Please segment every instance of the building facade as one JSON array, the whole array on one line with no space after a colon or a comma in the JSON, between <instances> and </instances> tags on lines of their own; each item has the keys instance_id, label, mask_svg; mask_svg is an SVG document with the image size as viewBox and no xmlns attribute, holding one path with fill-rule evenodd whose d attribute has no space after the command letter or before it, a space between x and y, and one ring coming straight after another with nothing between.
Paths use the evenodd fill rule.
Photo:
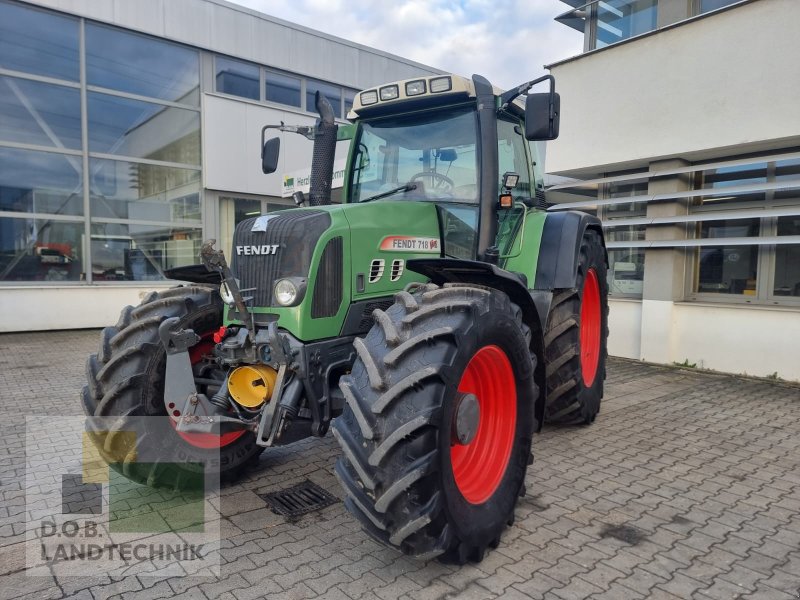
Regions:
<instances>
[{"instance_id":1,"label":"building facade","mask_svg":"<svg viewBox=\"0 0 800 600\"><path fill-rule=\"evenodd\" d=\"M265 124L314 124L314 92L324 93L342 120L357 90L387 81L441 72L435 69L218 0L149 0L96 2L92 0L0 0L0 332L95 327L113 324L124 304L136 304L146 291L172 285L161 276L164 269L197 262L201 241L215 237L222 248L229 248L235 224L246 216L293 206L288 197L310 165L312 143L299 136L283 133L280 169L270 176L260 171L260 132Z\"/></svg>"},{"instance_id":2,"label":"building facade","mask_svg":"<svg viewBox=\"0 0 800 600\"><path fill-rule=\"evenodd\" d=\"M584 54L550 65L562 99L561 136L547 148L547 172L564 178L550 188L550 200L558 203L554 210L573 208L595 212L603 221L609 248L610 324L610 354L662 363L676 363L737 373L800 380L800 115L796 100L800 91L800 42L792 16L797 4L790 0L563 0L573 8L556 19L584 33Z\"/></svg>"}]
</instances>

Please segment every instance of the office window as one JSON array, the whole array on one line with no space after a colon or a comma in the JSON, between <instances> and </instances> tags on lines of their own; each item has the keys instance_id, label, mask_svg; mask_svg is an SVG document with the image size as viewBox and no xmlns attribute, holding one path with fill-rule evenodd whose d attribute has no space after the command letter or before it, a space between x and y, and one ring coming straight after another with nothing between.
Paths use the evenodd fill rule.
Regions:
<instances>
[{"instance_id":1,"label":"office window","mask_svg":"<svg viewBox=\"0 0 800 600\"><path fill-rule=\"evenodd\" d=\"M594 4L595 48L600 48L649 31L655 30L657 25L657 0L608 0Z\"/></svg>"},{"instance_id":2,"label":"office window","mask_svg":"<svg viewBox=\"0 0 800 600\"><path fill-rule=\"evenodd\" d=\"M10 282L19 281L34 281L39 282L80 281L83 272L82 259L84 232L84 222L71 222L55 221L40 217L21 218L0 217L0 281Z\"/></svg>"},{"instance_id":3,"label":"office window","mask_svg":"<svg viewBox=\"0 0 800 600\"><path fill-rule=\"evenodd\" d=\"M703 246L698 248L698 273L695 290L700 293L737 294L755 297L758 274L758 245L738 245L721 242L719 246ZM758 219L733 219L701 222L699 226L699 236L702 239L758 237L760 224Z\"/></svg>"},{"instance_id":4,"label":"office window","mask_svg":"<svg viewBox=\"0 0 800 600\"><path fill-rule=\"evenodd\" d=\"M91 268L94 281L154 280L163 279L162 271L166 269L196 263L202 241L202 230L198 227L182 227L177 225L93 223L91 227Z\"/></svg>"},{"instance_id":5,"label":"office window","mask_svg":"<svg viewBox=\"0 0 800 600\"><path fill-rule=\"evenodd\" d=\"M216 91L245 98L256 100L260 99L259 85L260 69L257 65L218 56L215 59L215 71Z\"/></svg>"},{"instance_id":6,"label":"office window","mask_svg":"<svg viewBox=\"0 0 800 600\"><path fill-rule=\"evenodd\" d=\"M125 32L118 29L87 22L85 29L86 35L87 84L134 94L197 106L199 102L199 55L197 51L147 36Z\"/></svg>"},{"instance_id":7,"label":"office window","mask_svg":"<svg viewBox=\"0 0 800 600\"><path fill-rule=\"evenodd\" d=\"M131 219L166 222L191 220L199 222L201 217L200 198L200 170L110 160L92 159L89 166L90 176L91 211L93 218Z\"/></svg>"},{"instance_id":8,"label":"office window","mask_svg":"<svg viewBox=\"0 0 800 600\"><path fill-rule=\"evenodd\" d=\"M775 162L775 174L774 181L784 183L788 186L792 186L791 189L781 190L774 191L774 199L778 201L791 201L791 203L800 202L800 185L797 184L800 182L800 160L796 159L790 159Z\"/></svg>"},{"instance_id":9,"label":"office window","mask_svg":"<svg viewBox=\"0 0 800 600\"><path fill-rule=\"evenodd\" d=\"M42 83L19 78L7 77L0 77L0 140L45 146L73 149L81 149L81 127L80 94L78 89Z\"/></svg>"},{"instance_id":10,"label":"office window","mask_svg":"<svg viewBox=\"0 0 800 600\"><path fill-rule=\"evenodd\" d=\"M699 12L702 14L708 12L734 4L742 0L700 0Z\"/></svg>"},{"instance_id":11,"label":"office window","mask_svg":"<svg viewBox=\"0 0 800 600\"><path fill-rule=\"evenodd\" d=\"M80 156L65 155L49 152L41 152L0 147L0 211L31 213L43 213L63 215L83 215L82 161Z\"/></svg>"},{"instance_id":12,"label":"office window","mask_svg":"<svg viewBox=\"0 0 800 600\"><path fill-rule=\"evenodd\" d=\"M306 110L310 112L316 112L315 101L315 94L318 90L332 105L335 117L341 118L341 101L342 91L340 87L316 80L308 79L306 82Z\"/></svg>"},{"instance_id":13,"label":"office window","mask_svg":"<svg viewBox=\"0 0 800 600\"><path fill-rule=\"evenodd\" d=\"M767 237L800 235L800 217L791 215L792 210L800 205L800 160L794 159L767 161L751 158L752 162L702 171L702 165L697 166L696 187L715 191L714 195L695 198L689 212L698 215L697 237L702 239L721 238L754 238L752 244L728 243L721 241L719 245L698 247L695 252L694 292L700 294L720 294L719 299L738 297L748 302L793 303L800 295L800 244L759 244L759 238ZM749 216L748 211L776 211L787 212L791 213L786 216L761 215ZM772 183L780 183L785 189L765 189Z\"/></svg>"},{"instance_id":14,"label":"office window","mask_svg":"<svg viewBox=\"0 0 800 600\"><path fill-rule=\"evenodd\" d=\"M775 245L775 262L773 296L784 296L800 297L800 244ZM800 236L800 217L794 216L792 217L778 217L777 222L777 236Z\"/></svg>"},{"instance_id":15,"label":"office window","mask_svg":"<svg viewBox=\"0 0 800 600\"><path fill-rule=\"evenodd\" d=\"M196 165L200 163L200 116L197 111L172 107L93 92L88 94L88 120L89 150L93 152L115 154L132 157L183 163Z\"/></svg>"},{"instance_id":16,"label":"office window","mask_svg":"<svg viewBox=\"0 0 800 600\"><path fill-rule=\"evenodd\" d=\"M269 101L296 107L301 107L301 79L287 75L266 71L265 76L265 99Z\"/></svg>"},{"instance_id":17,"label":"office window","mask_svg":"<svg viewBox=\"0 0 800 600\"><path fill-rule=\"evenodd\" d=\"M348 89L344 89L344 117L347 117L348 112L352 109L353 104L356 92L356 91Z\"/></svg>"},{"instance_id":18,"label":"office window","mask_svg":"<svg viewBox=\"0 0 800 600\"><path fill-rule=\"evenodd\" d=\"M26 7L14 3L0 2L0 67L45 76L73 81L79 81L79 23L76 19Z\"/></svg>"},{"instance_id":19,"label":"office window","mask_svg":"<svg viewBox=\"0 0 800 600\"><path fill-rule=\"evenodd\" d=\"M702 183L701 188L705 190L713 189L717 193L702 197L702 204L708 207L714 203L721 208L730 208L747 204L756 205L763 204L766 198L765 192L758 188L768 180L767 171L767 163L757 162L752 164L740 165L711 170L707 170L702 173Z\"/></svg>"},{"instance_id":20,"label":"office window","mask_svg":"<svg viewBox=\"0 0 800 600\"><path fill-rule=\"evenodd\" d=\"M645 253L642 248L625 247L608 250L608 266L607 279L610 296L641 298L643 293L645 261ZM601 211L602 219L605 225L606 242L625 242L645 240L645 225L614 225L614 221L642 217L646 216L646 202L626 202L624 203L604 206ZM625 198L646 195L649 183L645 180L641 181L615 183L605 186L605 198Z\"/></svg>"}]
</instances>

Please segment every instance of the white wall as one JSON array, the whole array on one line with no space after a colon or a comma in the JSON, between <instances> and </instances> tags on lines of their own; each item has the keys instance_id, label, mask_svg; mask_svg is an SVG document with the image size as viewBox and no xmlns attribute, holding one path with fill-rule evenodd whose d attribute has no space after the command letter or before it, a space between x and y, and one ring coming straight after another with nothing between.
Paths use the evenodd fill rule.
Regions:
<instances>
[{"instance_id":1,"label":"white wall","mask_svg":"<svg viewBox=\"0 0 800 600\"><path fill-rule=\"evenodd\" d=\"M777 373L780 378L792 381L800 381L800 318L797 311L789 308L645 300L610 299L608 350L610 355L665 364L690 362L700 368L765 377Z\"/></svg>"},{"instance_id":2,"label":"white wall","mask_svg":"<svg viewBox=\"0 0 800 600\"><path fill-rule=\"evenodd\" d=\"M261 172L260 145L261 128L267 124L278 124L282 121L289 125L314 125L315 119L310 116L217 96L212 94L205 94L203 98L203 156L204 164L203 175L205 188L233 192L281 197L283 175L305 168L310 168L313 142L297 134L268 131L267 137L279 136L281 140L280 161L278 169L274 174L266 175ZM346 158L349 140L337 143L337 159Z\"/></svg>"},{"instance_id":3,"label":"white wall","mask_svg":"<svg viewBox=\"0 0 800 600\"><path fill-rule=\"evenodd\" d=\"M560 138L548 144L547 169L549 173L570 174L602 171L645 163L661 157L679 156L690 160L706 158L703 151L731 147L731 153L800 143L800 113L797 109L797 98L800 93L800 40L796 18L797 0L760 0L726 11L690 21L645 37L565 61L552 67L562 104Z\"/></svg>"},{"instance_id":4,"label":"white wall","mask_svg":"<svg viewBox=\"0 0 800 600\"><path fill-rule=\"evenodd\" d=\"M175 282L142 282L142 286L113 286L115 285L61 287L45 286L3 287L0 293L0 332L95 328L113 325L117 322L121 309L128 305L137 305L146 294L155 289L162 289L174 286Z\"/></svg>"},{"instance_id":5,"label":"white wall","mask_svg":"<svg viewBox=\"0 0 800 600\"><path fill-rule=\"evenodd\" d=\"M699 367L722 371L760 376L768 376L776 372L780 378L800 382L800 316L796 310L767 307L716 305L693 303L675 303L673 311L673 324L679 335L673 337L672 352L672 362L682 362L687 359Z\"/></svg>"},{"instance_id":6,"label":"white wall","mask_svg":"<svg viewBox=\"0 0 800 600\"><path fill-rule=\"evenodd\" d=\"M609 326L608 351L609 355L635 359L640 359L641 320L641 300L609 299Z\"/></svg>"}]
</instances>

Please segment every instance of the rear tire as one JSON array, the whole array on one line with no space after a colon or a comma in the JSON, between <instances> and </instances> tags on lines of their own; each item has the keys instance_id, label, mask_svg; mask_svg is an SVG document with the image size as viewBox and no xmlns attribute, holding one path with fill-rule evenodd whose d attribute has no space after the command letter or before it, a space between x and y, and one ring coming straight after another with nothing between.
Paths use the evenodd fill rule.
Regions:
<instances>
[{"instance_id":1,"label":"rear tire","mask_svg":"<svg viewBox=\"0 0 800 600\"><path fill-rule=\"evenodd\" d=\"M528 330L521 322L521 311L501 291L465 285L426 286L423 293L399 292L391 309L374 312L376 324L365 338L354 341L358 356L351 374L341 378L340 386L347 402L344 413L333 422L333 432L344 453L334 469L346 492L345 506L374 538L420 560L439 556L445 562L481 561L488 547L497 547L503 529L513 522L515 504L524 490L524 480L530 456L537 388L533 378L536 357L530 356ZM473 440L463 444L455 441L454 412L467 393L476 395L480 409Z\"/></svg>"},{"instance_id":2,"label":"rear tire","mask_svg":"<svg viewBox=\"0 0 800 600\"><path fill-rule=\"evenodd\" d=\"M582 240L578 259L576 288L555 290L546 328L545 341L547 396L545 420L550 423L563 425L592 423L599 412L603 391L607 353L608 319L608 293L606 256L600 236L596 231L587 229Z\"/></svg>"},{"instance_id":3,"label":"rear tire","mask_svg":"<svg viewBox=\"0 0 800 600\"><path fill-rule=\"evenodd\" d=\"M114 468L133 481L153 486L176 486L187 473L197 474L197 463L202 463L204 473L218 473L221 479L235 479L250 460L258 456L262 449L255 442L255 435L250 432L228 434L225 446L209 448L210 434L200 434L189 442L178 434L171 425L164 402L164 381L166 366L166 353L158 335L158 327L165 318L180 317L180 328L192 329L203 339L189 350L193 364L198 362L214 348L209 336L222 326L222 303L215 287L192 285L151 293L136 307L129 306L122 310L117 325L102 330L98 354L89 355L86 364L87 385L82 389L82 403L86 414L91 417L105 417L102 427L113 424L112 431L136 431L136 446L130 447L130 437L94 431L93 438L102 456ZM147 448L147 455L157 459L142 463L142 448ZM88 428L96 430L99 424L90 419ZM144 420L139 417L163 417Z\"/></svg>"}]
</instances>

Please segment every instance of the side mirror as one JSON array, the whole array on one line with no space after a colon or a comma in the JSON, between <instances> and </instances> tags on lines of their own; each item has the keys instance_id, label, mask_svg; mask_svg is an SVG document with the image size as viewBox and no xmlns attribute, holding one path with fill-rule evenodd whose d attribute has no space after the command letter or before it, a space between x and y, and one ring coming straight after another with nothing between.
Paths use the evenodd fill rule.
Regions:
<instances>
[{"instance_id":1,"label":"side mirror","mask_svg":"<svg viewBox=\"0 0 800 600\"><path fill-rule=\"evenodd\" d=\"M280 138L276 137L267 141L263 144L261 156L262 164L262 172L266 174L274 173L277 169L280 150Z\"/></svg>"},{"instance_id":2,"label":"side mirror","mask_svg":"<svg viewBox=\"0 0 800 600\"><path fill-rule=\"evenodd\" d=\"M556 139L559 133L560 111L560 95L551 89L551 92L530 94L526 97L525 120L525 136L528 141L543 141Z\"/></svg>"}]
</instances>

